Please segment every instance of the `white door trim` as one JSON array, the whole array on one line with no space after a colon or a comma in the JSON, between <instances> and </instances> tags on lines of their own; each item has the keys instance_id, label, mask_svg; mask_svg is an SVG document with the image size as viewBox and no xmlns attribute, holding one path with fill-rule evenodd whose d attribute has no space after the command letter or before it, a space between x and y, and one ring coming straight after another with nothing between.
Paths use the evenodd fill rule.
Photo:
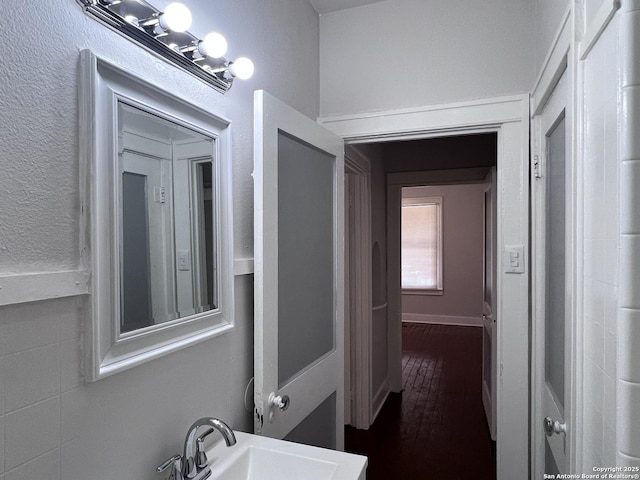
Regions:
<instances>
[{"instance_id":1,"label":"white door trim","mask_svg":"<svg viewBox=\"0 0 640 480\"><path fill-rule=\"evenodd\" d=\"M347 146L345 150L345 172L354 176L353 208L354 212L354 235L348 240L351 244L355 259L345 258L345 269L349 269L350 289L349 297L353 307L353 317L349 316L348 335L345 335L346 351L344 355L348 355L352 373L349 380L351 396L350 409L350 424L359 429L368 429L372 421L372 371L371 360L372 352L371 330L372 308L371 246L371 190L370 183L371 169L369 160L358 151ZM353 270L348 266L353 263ZM346 344L346 338L350 344Z\"/></svg>"},{"instance_id":2,"label":"white door trim","mask_svg":"<svg viewBox=\"0 0 640 480\"><path fill-rule=\"evenodd\" d=\"M497 323L494 306L496 299L496 283L497 265L496 260L497 252L494 227L496 223L497 212L496 207L496 168L492 166L483 185L483 276L483 280L482 351L482 399L492 440L496 441L496 385L497 377L495 324Z\"/></svg>"},{"instance_id":3,"label":"white door trim","mask_svg":"<svg viewBox=\"0 0 640 480\"><path fill-rule=\"evenodd\" d=\"M582 364L576 360L576 293L577 269L582 267L577 265L575 252L578 241L576 234L576 168L573 151L573 112L569 85L572 81L571 68L562 72L544 107L532 120L532 137L534 161L537 165L537 171L532 172L532 302L532 336L531 340L532 388L531 402L532 440L532 465L535 476L542 476L546 471L546 441L555 452L564 451L564 464L558 466L561 474L576 471L575 448L577 425L575 406L577 378L581 374ZM561 118L565 118L568 149L565 161L567 196L565 226L566 230L565 247L566 253L565 282L565 353L564 358L565 372L564 412L558 412L554 407L550 413L548 404L555 405L545 385L546 335L546 312L545 308L547 279L545 256L547 252L546 237L546 199L548 171L547 133ZM542 426L546 415L567 424L567 434L547 438Z\"/></svg>"},{"instance_id":4,"label":"white door trim","mask_svg":"<svg viewBox=\"0 0 640 480\"><path fill-rule=\"evenodd\" d=\"M320 118L319 122L350 143L358 143L476 133L480 130L498 132L498 211L502 213L498 219L498 251L503 251L505 246L525 246L525 264L528 265L529 221L529 95L519 95L459 103L353 115ZM502 254L498 254L498 295L497 318L504 320L498 324L498 350L497 354L499 382L497 396L497 465L498 479L522 478L523 472L529 472L529 357L529 275L504 274ZM400 316L397 302L393 306L389 297L389 323L397 326L394 338L390 338L390 355L398 359Z\"/></svg>"},{"instance_id":5,"label":"white door trim","mask_svg":"<svg viewBox=\"0 0 640 480\"><path fill-rule=\"evenodd\" d=\"M572 24L572 10L570 6L563 16L562 21L553 41L535 84L531 98L531 116L538 115L541 111L552 93L555 86L567 67L568 57L568 53L571 46Z\"/></svg>"},{"instance_id":6,"label":"white door trim","mask_svg":"<svg viewBox=\"0 0 640 480\"><path fill-rule=\"evenodd\" d=\"M584 368L581 351L584 341L583 325L577 320L582 318L583 266L579 259L583 256L582 225L581 219L583 187L580 181L580 167L577 160L581 157L582 129L580 125L582 118L580 94L583 90L578 60L578 55L587 55L610 20L608 12L603 18L606 0L589 26L582 32L582 16L585 12L575 4L568 7L541 70L531 98L531 129L532 181L536 174L535 168L544 170L542 151L541 117L562 76L566 75L570 93L566 101L566 116L569 122L567 133L571 154L565 161L572 177L570 183L572 192L567 212L567 241L572 250L567 252L569 272L567 288L571 288L570 317L565 334L570 338L568 345L571 351L567 359L570 364L571 377L566 379L570 385L566 402L570 413L566 421L569 425L571 434L567 443L567 468L571 471L579 471L583 462L584 430L583 400L581 392L583 388ZM537 391L540 384L536 376L541 368L538 349L541 339L538 332L531 339L532 388L531 405L532 470L542 471L544 458L544 434L541 430L542 418L539 411L541 393ZM539 280L532 276L532 331L537 331L534 309L538 298ZM537 205L532 204L532 222L535 218ZM532 239L534 245L539 234L534 229ZM576 44L575 38L581 34L581 41ZM617 9L613 0L609 5L613 9ZM532 203L536 201L532 191ZM532 252L532 261L536 254Z\"/></svg>"}]
</instances>

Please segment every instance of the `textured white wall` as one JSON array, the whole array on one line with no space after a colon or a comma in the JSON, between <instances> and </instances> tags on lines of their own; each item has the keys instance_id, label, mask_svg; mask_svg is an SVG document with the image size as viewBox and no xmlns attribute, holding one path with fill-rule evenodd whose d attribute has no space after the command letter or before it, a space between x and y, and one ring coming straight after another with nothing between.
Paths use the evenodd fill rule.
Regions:
<instances>
[{"instance_id":1,"label":"textured white wall","mask_svg":"<svg viewBox=\"0 0 640 480\"><path fill-rule=\"evenodd\" d=\"M616 465L616 340L618 331L616 326L619 273L618 257L619 243L618 235L619 229L618 217L620 197L618 166L618 94L619 90L618 23L614 18L583 64L584 92L584 142L583 158L579 165L582 170L583 188L583 236L584 252L583 261L584 291L583 318L584 344L582 351L584 370L584 433L583 472L591 472L594 466Z\"/></svg>"},{"instance_id":2,"label":"textured white wall","mask_svg":"<svg viewBox=\"0 0 640 480\"><path fill-rule=\"evenodd\" d=\"M320 114L324 116L413 107L529 92L534 84L533 45L533 23L534 3L527 0L458 0L454 2L444 2L417 0L390 0L321 16L320 83Z\"/></svg>"},{"instance_id":3,"label":"textured white wall","mask_svg":"<svg viewBox=\"0 0 640 480\"><path fill-rule=\"evenodd\" d=\"M235 258L249 258L253 256L252 155L253 90L262 87L314 119L318 112L318 16L307 3L296 0L244 0L186 0L194 14L193 33L202 36L215 28L226 35L230 45L229 57L250 56L256 64L256 73L250 81L240 81L224 96L145 51L88 17L74 0L47 5L19 0L0 1L0 17L2 72L0 76L0 142L4 148L0 160L0 274L79 268L78 115L77 99L79 51L87 48L192 102L199 104L232 121ZM243 409L243 392L253 370L252 276L236 277L236 327L233 332L89 385L81 381L81 339L84 319L83 304L79 297L0 307L0 480L38 479L70 480L153 479L156 464L180 450L188 425L199 416L216 415L240 429L251 428L251 416ZM170 2L157 2L159 8Z\"/></svg>"}]
</instances>

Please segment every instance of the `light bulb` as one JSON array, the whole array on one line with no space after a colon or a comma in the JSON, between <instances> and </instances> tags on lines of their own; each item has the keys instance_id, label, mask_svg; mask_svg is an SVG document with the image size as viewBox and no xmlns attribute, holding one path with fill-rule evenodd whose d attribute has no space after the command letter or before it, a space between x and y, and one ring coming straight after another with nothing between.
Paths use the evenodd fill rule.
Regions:
<instances>
[{"instance_id":1,"label":"light bulb","mask_svg":"<svg viewBox=\"0 0 640 480\"><path fill-rule=\"evenodd\" d=\"M124 18L126 22L133 25L138 26L138 18L137 18L133 15L126 15Z\"/></svg>"},{"instance_id":2,"label":"light bulb","mask_svg":"<svg viewBox=\"0 0 640 480\"><path fill-rule=\"evenodd\" d=\"M253 75L254 71L254 66L253 62L249 59L245 57L240 57L235 61L229 64L229 72L233 76L245 80L249 78Z\"/></svg>"},{"instance_id":3,"label":"light bulb","mask_svg":"<svg viewBox=\"0 0 640 480\"><path fill-rule=\"evenodd\" d=\"M191 26L192 18L191 12L189 10L183 3L175 2L168 5L164 11L164 12L159 15L159 21L160 27L166 31L168 30L174 32L184 32Z\"/></svg>"},{"instance_id":4,"label":"light bulb","mask_svg":"<svg viewBox=\"0 0 640 480\"><path fill-rule=\"evenodd\" d=\"M220 34L216 32L212 32L205 36L203 40L198 43L198 49L201 54L208 57L214 58L218 58L223 57L227 50L227 43L225 38Z\"/></svg>"}]
</instances>

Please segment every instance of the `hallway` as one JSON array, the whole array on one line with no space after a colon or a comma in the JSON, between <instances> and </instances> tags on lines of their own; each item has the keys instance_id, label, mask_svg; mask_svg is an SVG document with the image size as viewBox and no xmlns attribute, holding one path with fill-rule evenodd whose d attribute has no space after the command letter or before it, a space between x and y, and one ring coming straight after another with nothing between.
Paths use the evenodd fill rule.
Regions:
<instances>
[{"instance_id":1,"label":"hallway","mask_svg":"<svg viewBox=\"0 0 640 480\"><path fill-rule=\"evenodd\" d=\"M450 480L473 478L480 480L495 480L495 443L491 441L483 409L481 395L481 372L482 332L481 328L405 323L402 329L403 353L403 393L391 394L369 431L347 427L345 434L345 451L366 454L370 458L366 476L369 480L405 478L409 479Z\"/></svg>"}]
</instances>

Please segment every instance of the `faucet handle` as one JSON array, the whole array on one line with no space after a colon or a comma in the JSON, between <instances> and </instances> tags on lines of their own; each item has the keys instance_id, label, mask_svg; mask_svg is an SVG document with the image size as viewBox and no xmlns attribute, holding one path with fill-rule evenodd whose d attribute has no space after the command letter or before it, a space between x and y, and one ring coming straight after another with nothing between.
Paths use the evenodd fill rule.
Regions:
<instances>
[{"instance_id":1,"label":"faucet handle","mask_svg":"<svg viewBox=\"0 0 640 480\"><path fill-rule=\"evenodd\" d=\"M177 454L172 457L168 459L156 468L156 472L160 473L166 470L171 467L171 473L167 480L183 480L182 469L182 456Z\"/></svg>"},{"instance_id":2,"label":"faucet handle","mask_svg":"<svg viewBox=\"0 0 640 480\"><path fill-rule=\"evenodd\" d=\"M201 435L201 436L196 439L196 449L195 460L197 468L204 468L207 466L208 462L206 454L204 450L204 439L209 435L214 432L214 428L210 428Z\"/></svg>"}]
</instances>

